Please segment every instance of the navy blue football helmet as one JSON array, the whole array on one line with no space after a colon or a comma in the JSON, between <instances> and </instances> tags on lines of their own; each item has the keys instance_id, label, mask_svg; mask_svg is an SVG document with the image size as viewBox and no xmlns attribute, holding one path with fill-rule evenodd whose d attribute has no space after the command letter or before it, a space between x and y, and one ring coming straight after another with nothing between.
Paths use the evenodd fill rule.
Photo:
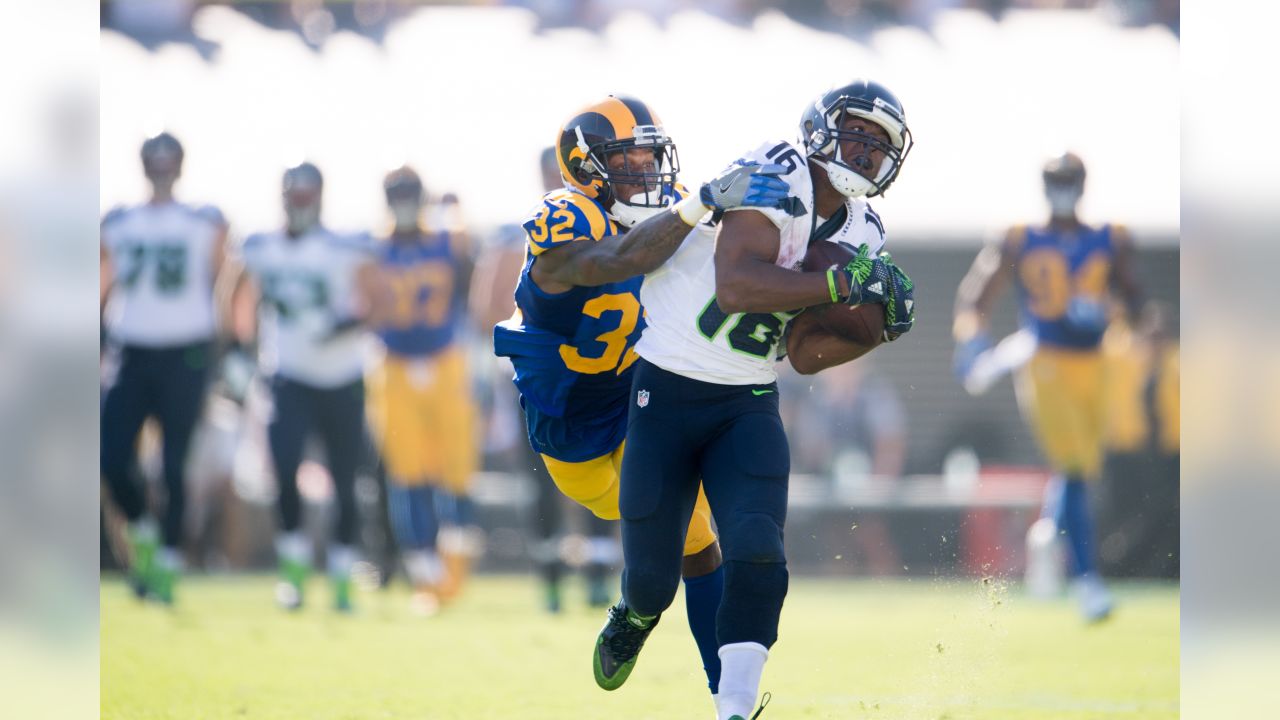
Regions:
<instances>
[{"instance_id":1,"label":"navy blue football helmet","mask_svg":"<svg viewBox=\"0 0 1280 720\"><path fill-rule=\"evenodd\" d=\"M858 79L844 86L829 90L815 100L803 113L800 124L800 140L808 156L826 170L833 187L848 197L875 196L884 193L897 177L913 144L901 102L892 92L879 83L864 79ZM873 134L844 128L843 124L849 116L863 118L880 126L888 135L888 144ZM843 158L840 146L842 139L859 142L864 151L850 158ZM872 167L871 151L881 153L884 157L874 177L869 178L859 171Z\"/></svg>"}]
</instances>

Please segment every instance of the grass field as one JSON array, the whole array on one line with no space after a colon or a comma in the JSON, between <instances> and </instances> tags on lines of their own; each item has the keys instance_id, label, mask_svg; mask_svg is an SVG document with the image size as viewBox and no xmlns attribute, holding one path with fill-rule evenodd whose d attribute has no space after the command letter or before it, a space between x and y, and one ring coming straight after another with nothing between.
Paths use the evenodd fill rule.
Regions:
<instances>
[{"instance_id":1,"label":"grass field","mask_svg":"<svg viewBox=\"0 0 1280 720\"><path fill-rule=\"evenodd\" d=\"M712 718L713 712L681 605L673 608L648 643L628 684L612 694L594 688L589 653L604 614L575 605L555 617L539 612L534 581L523 577L478 578L459 603L432 619L410 616L404 590L360 594L356 615L339 618L320 605L320 581L311 589L317 605L290 616L271 607L272 581L267 577L187 579L175 611L137 603L119 580L104 580L101 592L101 717L111 720L234 718L294 720L439 719ZM1119 586L1120 609L1110 623L1084 628L1069 601L1035 602L1000 580L845 581L796 579L791 583L780 634L762 684L774 697L760 720L851 718L930 720L1027 720L1178 717L1178 589L1168 585Z\"/></svg>"}]
</instances>

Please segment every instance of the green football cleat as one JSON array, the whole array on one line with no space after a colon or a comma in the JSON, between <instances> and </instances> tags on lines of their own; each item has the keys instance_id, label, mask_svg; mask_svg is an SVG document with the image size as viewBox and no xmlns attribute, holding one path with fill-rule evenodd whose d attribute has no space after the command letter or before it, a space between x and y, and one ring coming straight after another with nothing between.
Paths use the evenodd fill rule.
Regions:
<instances>
[{"instance_id":1,"label":"green football cleat","mask_svg":"<svg viewBox=\"0 0 1280 720\"><path fill-rule=\"evenodd\" d=\"M351 594L352 590L352 581L349 577L333 579L334 599L334 607L337 612L344 613L350 613L353 609Z\"/></svg>"},{"instance_id":2,"label":"green football cleat","mask_svg":"<svg viewBox=\"0 0 1280 720\"><path fill-rule=\"evenodd\" d=\"M608 620L598 637L593 657L593 670L597 685L606 690L614 690L623 685L634 667L638 654L649 634L658 623L659 617L644 619L629 610L622 600L608 609Z\"/></svg>"},{"instance_id":3,"label":"green football cleat","mask_svg":"<svg viewBox=\"0 0 1280 720\"><path fill-rule=\"evenodd\" d=\"M286 559L280 559L280 571L281 579L276 588L276 602L282 608L288 610L299 610L303 606L304 594L303 589L309 570L306 564Z\"/></svg>"},{"instance_id":4,"label":"green football cleat","mask_svg":"<svg viewBox=\"0 0 1280 720\"><path fill-rule=\"evenodd\" d=\"M128 539L131 557L129 577L129 583L135 594L140 599L146 598L152 591L152 577L155 567L156 556L158 551L158 540L154 532L138 527L130 527L128 531Z\"/></svg>"},{"instance_id":5,"label":"green football cleat","mask_svg":"<svg viewBox=\"0 0 1280 720\"><path fill-rule=\"evenodd\" d=\"M165 567L161 564L157 563L152 570L148 585L151 594L157 601L171 606L174 602L174 589L177 578L177 569Z\"/></svg>"}]
</instances>

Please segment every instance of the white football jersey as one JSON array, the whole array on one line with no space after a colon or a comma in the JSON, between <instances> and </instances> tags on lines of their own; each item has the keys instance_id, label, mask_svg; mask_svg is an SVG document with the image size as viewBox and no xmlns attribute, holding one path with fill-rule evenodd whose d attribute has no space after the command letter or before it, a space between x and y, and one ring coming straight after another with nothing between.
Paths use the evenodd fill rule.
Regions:
<instances>
[{"instance_id":1,"label":"white football jersey","mask_svg":"<svg viewBox=\"0 0 1280 720\"><path fill-rule=\"evenodd\" d=\"M146 204L113 210L103 218L100 235L112 263L114 279L104 312L104 322L109 335L115 342L146 347L170 347L210 340L215 332L213 293L213 246L225 223L220 211L210 206L200 208L175 202L160 204Z\"/></svg>"},{"instance_id":2,"label":"white football jersey","mask_svg":"<svg viewBox=\"0 0 1280 720\"><path fill-rule=\"evenodd\" d=\"M334 388L351 382L362 376L368 335L361 327L334 334L335 326L353 318L358 309L356 281L357 268L374 259L375 246L367 235L343 235L318 227L297 238L291 238L282 230L248 236L240 249L245 268L257 282L261 297L259 305L259 364L263 374L281 376L317 387Z\"/></svg>"},{"instance_id":3,"label":"white football jersey","mask_svg":"<svg viewBox=\"0 0 1280 720\"><path fill-rule=\"evenodd\" d=\"M795 312L725 314L716 303L714 255L716 228L704 222L694 229L667 263L646 277L641 289L641 300L645 310L646 328L635 349L642 358L664 369L699 381L726 385L769 384L776 380L775 364L783 331ZM790 142L780 141L765 144L742 159L763 164L781 164L791 170L781 178L790 185L790 194L803 202L803 214L794 217L783 210L740 208L764 213L779 228L780 244L776 265L798 271L813 234L827 220L814 214L813 182L801 149ZM847 199L848 218L843 225L826 239L858 246L866 242L874 255L884 246L884 231L880 220L863 198Z\"/></svg>"}]
</instances>

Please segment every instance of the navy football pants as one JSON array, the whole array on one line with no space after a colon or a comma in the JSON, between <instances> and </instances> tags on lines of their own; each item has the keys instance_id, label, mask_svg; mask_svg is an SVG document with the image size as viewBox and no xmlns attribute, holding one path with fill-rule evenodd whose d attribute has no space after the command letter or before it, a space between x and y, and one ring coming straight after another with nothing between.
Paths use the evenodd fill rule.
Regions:
<instances>
[{"instance_id":1,"label":"navy football pants","mask_svg":"<svg viewBox=\"0 0 1280 720\"><path fill-rule=\"evenodd\" d=\"M776 384L732 386L704 383L671 373L641 359L636 366L630 402L627 447L623 459L620 498L625 566L622 591L627 605L642 616L656 615L669 607L679 586L684 538L701 478L717 525L726 568L724 595L717 617L718 644L757 642L769 648L776 641L778 622L788 583L783 537L790 466L788 445L779 414Z\"/></svg>"},{"instance_id":2,"label":"navy football pants","mask_svg":"<svg viewBox=\"0 0 1280 720\"><path fill-rule=\"evenodd\" d=\"M303 456L306 440L312 429L317 430L323 443L327 468L331 476L338 509L338 517L335 538L341 544L354 544L357 538L357 515L354 484L355 474L365 445L364 424L364 389L362 379L334 388L320 388L278 376L271 381L274 409L268 432L271 455L279 489L279 505L282 532L291 532L300 528L302 517L297 475Z\"/></svg>"},{"instance_id":3,"label":"navy football pants","mask_svg":"<svg viewBox=\"0 0 1280 720\"><path fill-rule=\"evenodd\" d=\"M203 404L210 354L208 342L169 348L150 348L131 346L119 348L119 366L115 380L107 390L102 404L100 438L100 471L121 510L130 521L137 521L146 511L145 494L133 476L136 467L138 434L147 417L155 417L160 425L162 437L162 468L167 497L162 524L163 541L167 547L181 546L185 508L185 465L191 440Z\"/></svg>"}]
</instances>

